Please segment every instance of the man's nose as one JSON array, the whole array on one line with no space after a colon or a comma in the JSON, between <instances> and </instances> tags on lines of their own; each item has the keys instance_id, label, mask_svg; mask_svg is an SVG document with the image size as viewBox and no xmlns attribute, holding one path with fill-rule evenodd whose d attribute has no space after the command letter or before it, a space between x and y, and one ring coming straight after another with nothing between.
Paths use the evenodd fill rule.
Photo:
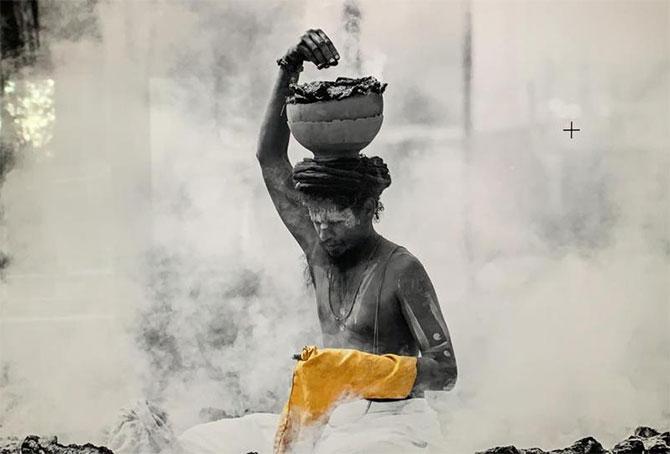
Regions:
<instances>
[{"instance_id":1,"label":"man's nose","mask_svg":"<svg viewBox=\"0 0 670 454\"><path fill-rule=\"evenodd\" d=\"M323 224L319 226L318 233L319 237L321 241L325 241L332 238L332 232L327 225Z\"/></svg>"}]
</instances>

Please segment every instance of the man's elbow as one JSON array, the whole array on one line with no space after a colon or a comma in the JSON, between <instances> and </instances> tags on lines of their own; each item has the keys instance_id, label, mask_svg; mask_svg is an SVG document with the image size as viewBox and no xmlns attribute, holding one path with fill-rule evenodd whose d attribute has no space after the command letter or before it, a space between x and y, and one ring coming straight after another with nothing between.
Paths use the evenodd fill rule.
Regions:
<instances>
[{"instance_id":1,"label":"man's elbow","mask_svg":"<svg viewBox=\"0 0 670 454\"><path fill-rule=\"evenodd\" d=\"M421 382L424 390L439 391L449 391L454 388L457 380L458 372L456 362L453 356L449 358L435 354L426 354L421 357L418 363L418 375L417 380Z\"/></svg>"},{"instance_id":2,"label":"man's elbow","mask_svg":"<svg viewBox=\"0 0 670 454\"><path fill-rule=\"evenodd\" d=\"M454 388L457 381L458 375L458 370L455 361L443 364L441 377L440 384L440 390L445 391L450 391Z\"/></svg>"},{"instance_id":3,"label":"man's elbow","mask_svg":"<svg viewBox=\"0 0 670 454\"><path fill-rule=\"evenodd\" d=\"M257 160L262 168L275 166L281 163L282 159L274 154L270 151L268 151L266 147L258 147L256 152L256 156Z\"/></svg>"}]
</instances>

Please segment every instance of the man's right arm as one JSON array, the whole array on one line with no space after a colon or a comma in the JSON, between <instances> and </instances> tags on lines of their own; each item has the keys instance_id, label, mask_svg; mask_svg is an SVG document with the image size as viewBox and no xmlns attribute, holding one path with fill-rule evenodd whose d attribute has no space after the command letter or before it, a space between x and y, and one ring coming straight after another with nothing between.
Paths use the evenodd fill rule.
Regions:
<instances>
[{"instance_id":1,"label":"man's right arm","mask_svg":"<svg viewBox=\"0 0 670 454\"><path fill-rule=\"evenodd\" d=\"M302 36L299 44L290 49L284 59L295 64L280 66L261 128L256 155L261 167L264 180L269 193L281 219L305 252L309 251L318 239L312 225L306 208L302 205L299 192L295 189L292 177L292 168L287 152L290 133L287 122L285 104L289 91L289 84L297 82L299 75L298 65L304 60L311 60L320 68L335 64L339 56L326 35L320 30L310 30Z\"/></svg>"},{"instance_id":2,"label":"man's right arm","mask_svg":"<svg viewBox=\"0 0 670 454\"><path fill-rule=\"evenodd\" d=\"M295 189L292 179L292 168L287 153L290 132L287 123L284 105L288 92L288 84L297 80L298 74L282 67L279 71L261 129L257 152L257 158L260 164L264 180L268 191L282 221L300 245L303 251L307 252L315 239L315 231L310 221L306 208L301 204L299 192Z\"/></svg>"}]
</instances>

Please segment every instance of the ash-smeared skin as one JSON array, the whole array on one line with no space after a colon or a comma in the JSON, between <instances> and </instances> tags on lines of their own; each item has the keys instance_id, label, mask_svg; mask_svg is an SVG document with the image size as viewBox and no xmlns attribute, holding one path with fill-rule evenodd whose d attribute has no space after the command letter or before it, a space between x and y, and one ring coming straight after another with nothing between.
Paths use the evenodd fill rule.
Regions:
<instances>
[{"instance_id":1,"label":"ash-smeared skin","mask_svg":"<svg viewBox=\"0 0 670 454\"><path fill-rule=\"evenodd\" d=\"M406 250L380 236L373 228L374 200L368 199L361 210L342 209L331 203L313 203L308 207L303 204L301 195L295 188L292 179L292 167L287 155L289 133L284 106L289 84L297 82L299 73L280 67L261 128L257 156L269 194L282 220L305 253L317 296L317 306L325 347L350 348L373 352L377 284L382 286L379 294L378 341L377 353L389 353L418 356L418 372L413 394L418 397L425 390L447 390L453 388L457 375L456 362L448 330L430 279L418 259ZM298 56L313 62L320 68L336 65L340 55L322 30L309 30L288 53L292 62ZM360 283L361 287L351 314L343 328L331 312L348 308ZM384 260L391 255L385 275L381 278ZM332 274L332 289L327 278L330 270Z\"/></svg>"},{"instance_id":2,"label":"ash-smeared skin","mask_svg":"<svg viewBox=\"0 0 670 454\"><path fill-rule=\"evenodd\" d=\"M310 218L314 225L317 232L327 223L342 223L345 228L353 228L360 223L360 219L356 216L351 208L347 208L343 210L339 210L336 206L332 204L325 203L320 206L307 207Z\"/></svg>"},{"instance_id":3,"label":"ash-smeared skin","mask_svg":"<svg viewBox=\"0 0 670 454\"><path fill-rule=\"evenodd\" d=\"M403 314L419 346L423 360L420 364L419 373L423 375L422 380L426 389L436 389L451 390L455 384L457 373L457 368L449 332L440 308L435 290L429 277L419 260L407 253L402 253L399 258L399 263L396 267L395 277L396 293Z\"/></svg>"}]
</instances>

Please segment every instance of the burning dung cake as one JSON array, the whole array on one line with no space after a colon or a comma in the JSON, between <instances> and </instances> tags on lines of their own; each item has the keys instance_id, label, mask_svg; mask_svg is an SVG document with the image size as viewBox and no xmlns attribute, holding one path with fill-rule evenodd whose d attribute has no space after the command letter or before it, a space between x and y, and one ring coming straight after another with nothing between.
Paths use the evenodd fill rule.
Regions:
<instances>
[{"instance_id":1,"label":"burning dung cake","mask_svg":"<svg viewBox=\"0 0 670 454\"><path fill-rule=\"evenodd\" d=\"M286 108L289 128L297 141L306 148L313 152L316 158L331 159L357 156L359 152L371 142L379 131L383 121L383 93L387 85L370 76L356 79L340 77L333 81L317 81L290 85Z\"/></svg>"}]
</instances>

